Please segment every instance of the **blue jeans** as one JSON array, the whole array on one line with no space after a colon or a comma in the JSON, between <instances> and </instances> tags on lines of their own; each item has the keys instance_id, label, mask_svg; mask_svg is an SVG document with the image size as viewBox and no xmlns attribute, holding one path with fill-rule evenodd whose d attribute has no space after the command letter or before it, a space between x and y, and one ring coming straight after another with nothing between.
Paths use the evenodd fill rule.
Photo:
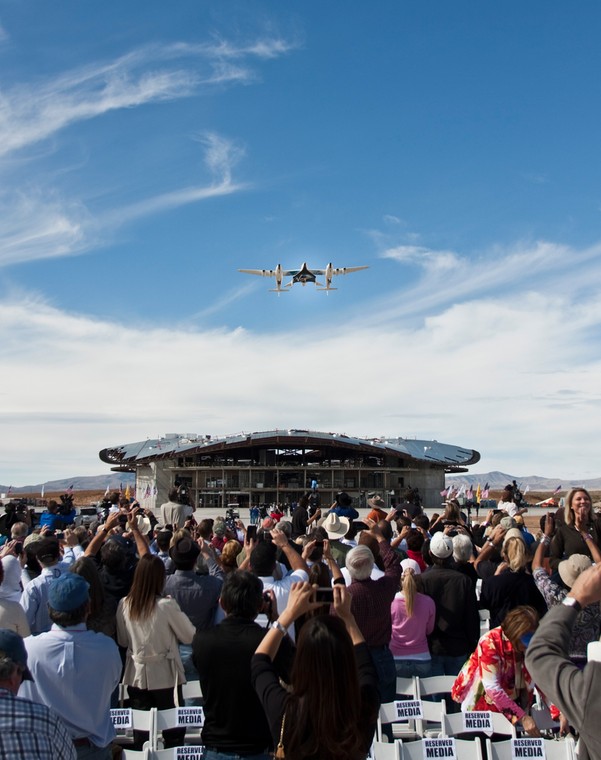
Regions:
<instances>
[{"instance_id":1,"label":"blue jeans","mask_svg":"<svg viewBox=\"0 0 601 760\"><path fill-rule=\"evenodd\" d=\"M187 682L199 680L199 674L192 660L192 646L190 645L179 644L179 652L182 662L186 679ZM186 698L184 702L186 706L200 706L202 703L202 699L192 698Z\"/></svg>"},{"instance_id":2,"label":"blue jeans","mask_svg":"<svg viewBox=\"0 0 601 760\"><path fill-rule=\"evenodd\" d=\"M225 753L210 749L206 749L202 760L271 760L272 756L271 754L267 752L250 755L241 755L233 753Z\"/></svg>"},{"instance_id":3,"label":"blue jeans","mask_svg":"<svg viewBox=\"0 0 601 760\"><path fill-rule=\"evenodd\" d=\"M381 702L385 703L394 701L396 697L396 671L394 658L390 650L386 645L382 647L370 647L369 650L378 678L378 686Z\"/></svg>"},{"instance_id":4,"label":"blue jeans","mask_svg":"<svg viewBox=\"0 0 601 760\"><path fill-rule=\"evenodd\" d=\"M421 678L425 678L432 675L432 660L408 660L400 658L395 658L396 676L402 678L410 678L416 676Z\"/></svg>"},{"instance_id":5,"label":"blue jeans","mask_svg":"<svg viewBox=\"0 0 601 760\"><path fill-rule=\"evenodd\" d=\"M432 655L431 664L432 662L431 676L445 675L458 675L458 674L471 653L466 653L468 654L456 656Z\"/></svg>"}]
</instances>

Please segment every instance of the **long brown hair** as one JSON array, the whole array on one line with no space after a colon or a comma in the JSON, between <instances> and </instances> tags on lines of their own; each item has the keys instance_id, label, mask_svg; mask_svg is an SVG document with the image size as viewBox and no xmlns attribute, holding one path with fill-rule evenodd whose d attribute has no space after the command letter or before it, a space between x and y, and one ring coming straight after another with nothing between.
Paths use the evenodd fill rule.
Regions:
<instances>
[{"instance_id":1,"label":"long brown hair","mask_svg":"<svg viewBox=\"0 0 601 760\"><path fill-rule=\"evenodd\" d=\"M360 724L376 717L361 715L361 700L356 662L352 642L344 624L339 618L327 615L310 618L302 628L298 640L298 646L291 676L292 692L287 701L284 737L284 747L287 760L302 760L309 757L318 757L324 760L358 760L365 757L368 748L362 746Z\"/></svg>"},{"instance_id":2,"label":"long brown hair","mask_svg":"<svg viewBox=\"0 0 601 760\"><path fill-rule=\"evenodd\" d=\"M582 487L577 487L570 490L565 498L565 522L572 527L575 523L575 513L572 504L574 498L576 494L581 492L587 495L590 503L588 517L588 523L590 524L592 520L592 499L588 490Z\"/></svg>"},{"instance_id":3,"label":"long brown hair","mask_svg":"<svg viewBox=\"0 0 601 760\"><path fill-rule=\"evenodd\" d=\"M141 557L135 570L131 589L125 600L131 620L144 620L152 614L156 605L157 596L162 595L165 579L165 567L163 562L158 556L147 554Z\"/></svg>"}]
</instances>

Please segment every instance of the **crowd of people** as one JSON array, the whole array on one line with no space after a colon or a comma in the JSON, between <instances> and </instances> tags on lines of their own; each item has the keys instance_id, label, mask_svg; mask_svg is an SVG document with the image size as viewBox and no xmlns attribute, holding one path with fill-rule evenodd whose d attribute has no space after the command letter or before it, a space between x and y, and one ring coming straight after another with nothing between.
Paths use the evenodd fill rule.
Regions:
<instances>
[{"instance_id":1,"label":"crowd of people","mask_svg":"<svg viewBox=\"0 0 601 760\"><path fill-rule=\"evenodd\" d=\"M417 503L401 503L388 511L378 493L368 494L366 517L361 518L350 496L342 491L327 510L309 492L299 500L289 520L278 514L247 525L229 511L223 518L197 520L186 494L174 488L156 515L116 493L107 500L97 521L76 527L68 504L52 505L36 524L31 513L11 507L0 522L5 541L0 553L0 752L5 757L109 760L115 735L109 711L117 702L120 683L127 688L128 705L139 710L164 709L184 704L182 685L194 679L201 683L205 718L202 739L207 760L284 757L294 760L362 760L371 746L380 704L395 700L397 677L444 675L456 677L451 694L459 709L499 711L531 737L540 733L531 711L535 685L542 692L563 731L580 735L583 756L598 757L594 700L587 699L597 684L599 664L587 661L587 646L601 634L601 534L588 492L580 488L568 492L564 508L543 517L537 534L525 528L523 500L507 488L500 505L480 524L472 523L457 501L446 502L440 512L429 518ZM185 728L163 731L164 747L179 747L185 740ZM481 609L489 610L491 628L481 636ZM149 734L134 731L134 748L142 748Z\"/></svg>"}]
</instances>

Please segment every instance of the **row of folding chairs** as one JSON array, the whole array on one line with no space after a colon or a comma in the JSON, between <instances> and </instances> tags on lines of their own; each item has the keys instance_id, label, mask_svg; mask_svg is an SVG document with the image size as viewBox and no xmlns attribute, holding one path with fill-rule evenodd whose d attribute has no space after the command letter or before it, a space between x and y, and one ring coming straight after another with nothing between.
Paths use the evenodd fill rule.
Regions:
<instances>
[{"instance_id":1,"label":"row of folding chairs","mask_svg":"<svg viewBox=\"0 0 601 760\"><path fill-rule=\"evenodd\" d=\"M117 734L116 743L121 744L126 750L133 740L133 731L148 732L148 740L144 747L153 751L161 749L162 739L162 732L167 729L186 728L185 741L186 745L201 745L201 731L204 720L203 707L176 707L171 709L161 710L155 708L145 711L128 708L120 708L110 711Z\"/></svg>"},{"instance_id":2,"label":"row of folding chairs","mask_svg":"<svg viewBox=\"0 0 601 760\"><path fill-rule=\"evenodd\" d=\"M449 696L453 685L457 676L443 676L403 678L396 678L396 696L411 696L416 699L430 697L435 698L440 695Z\"/></svg>"},{"instance_id":3,"label":"row of folding chairs","mask_svg":"<svg viewBox=\"0 0 601 760\"><path fill-rule=\"evenodd\" d=\"M371 760L424 760L448 757L457 760L515 760L520 757L544 760L576 760L574 741L570 736L560 740L519 738L496 742L486 739L484 745L477 739L460 739L453 737L438 737L436 738L426 738L415 741L397 741L390 743L374 742L370 754Z\"/></svg>"}]
</instances>

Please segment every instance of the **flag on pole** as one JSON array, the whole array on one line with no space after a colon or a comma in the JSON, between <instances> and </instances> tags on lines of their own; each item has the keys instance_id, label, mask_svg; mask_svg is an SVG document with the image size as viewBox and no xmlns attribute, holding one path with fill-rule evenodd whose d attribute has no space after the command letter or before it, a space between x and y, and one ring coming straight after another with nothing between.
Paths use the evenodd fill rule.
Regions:
<instances>
[{"instance_id":1,"label":"flag on pole","mask_svg":"<svg viewBox=\"0 0 601 760\"><path fill-rule=\"evenodd\" d=\"M524 488L523 495L525 495L529 492L530 488L530 486L528 485Z\"/></svg>"},{"instance_id":2,"label":"flag on pole","mask_svg":"<svg viewBox=\"0 0 601 760\"><path fill-rule=\"evenodd\" d=\"M109 493L109 485L108 483L104 494L105 497L108 497Z\"/></svg>"},{"instance_id":3,"label":"flag on pole","mask_svg":"<svg viewBox=\"0 0 601 760\"><path fill-rule=\"evenodd\" d=\"M10 486L9 487L7 492L7 496L11 494L12 492L12 485Z\"/></svg>"},{"instance_id":4,"label":"flag on pole","mask_svg":"<svg viewBox=\"0 0 601 760\"><path fill-rule=\"evenodd\" d=\"M473 488L471 484L470 484L467 492L466 495L467 500L472 500L473 498Z\"/></svg>"},{"instance_id":5,"label":"flag on pole","mask_svg":"<svg viewBox=\"0 0 601 760\"><path fill-rule=\"evenodd\" d=\"M151 495L151 489L150 484L148 484L145 491L144 498L149 498Z\"/></svg>"},{"instance_id":6,"label":"flag on pole","mask_svg":"<svg viewBox=\"0 0 601 760\"><path fill-rule=\"evenodd\" d=\"M553 495L555 495L560 492L562 488L561 484L557 486L553 492Z\"/></svg>"},{"instance_id":7,"label":"flag on pole","mask_svg":"<svg viewBox=\"0 0 601 760\"><path fill-rule=\"evenodd\" d=\"M448 488L443 489L445 490L440 491L440 495L442 498L446 498L448 494Z\"/></svg>"},{"instance_id":8,"label":"flag on pole","mask_svg":"<svg viewBox=\"0 0 601 760\"><path fill-rule=\"evenodd\" d=\"M71 484L69 488L67 490L67 494L71 495L73 492L74 484Z\"/></svg>"},{"instance_id":9,"label":"flag on pole","mask_svg":"<svg viewBox=\"0 0 601 760\"><path fill-rule=\"evenodd\" d=\"M45 488L45 484L43 484L41 488L41 497L43 500L44 496Z\"/></svg>"},{"instance_id":10,"label":"flag on pole","mask_svg":"<svg viewBox=\"0 0 601 760\"><path fill-rule=\"evenodd\" d=\"M489 485L487 481L482 492L482 498L484 499L488 499L489 493Z\"/></svg>"},{"instance_id":11,"label":"flag on pole","mask_svg":"<svg viewBox=\"0 0 601 760\"><path fill-rule=\"evenodd\" d=\"M462 485L456 495L456 497L458 497L463 496L463 495L465 492L465 485Z\"/></svg>"},{"instance_id":12,"label":"flag on pole","mask_svg":"<svg viewBox=\"0 0 601 760\"><path fill-rule=\"evenodd\" d=\"M153 488L153 494L155 497L158 493L158 489L156 485L156 483Z\"/></svg>"},{"instance_id":13,"label":"flag on pole","mask_svg":"<svg viewBox=\"0 0 601 760\"><path fill-rule=\"evenodd\" d=\"M481 488L480 483L478 483L476 493L476 502L479 504L481 500Z\"/></svg>"},{"instance_id":14,"label":"flag on pole","mask_svg":"<svg viewBox=\"0 0 601 760\"><path fill-rule=\"evenodd\" d=\"M125 492L125 498L129 500L130 496L130 488L129 483L126 487Z\"/></svg>"}]
</instances>

